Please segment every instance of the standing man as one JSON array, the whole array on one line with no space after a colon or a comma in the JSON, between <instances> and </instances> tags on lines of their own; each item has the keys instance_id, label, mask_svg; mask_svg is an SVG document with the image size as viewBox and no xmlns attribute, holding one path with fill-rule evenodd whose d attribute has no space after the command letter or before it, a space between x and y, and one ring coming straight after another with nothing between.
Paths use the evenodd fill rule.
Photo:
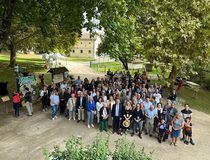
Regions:
<instances>
[{"instance_id":1,"label":"standing man","mask_svg":"<svg viewBox=\"0 0 210 160\"><path fill-rule=\"evenodd\" d=\"M120 104L120 100L118 97L116 100L116 103L113 105L112 110L113 125L113 135L116 131L119 135L120 131L119 133L120 125L120 121L122 118L122 105Z\"/></svg>"},{"instance_id":2,"label":"standing man","mask_svg":"<svg viewBox=\"0 0 210 160\"><path fill-rule=\"evenodd\" d=\"M78 121L76 122L80 122L81 119L84 123L85 121L84 114L84 110L86 107L86 98L84 96L82 90L79 94L79 97L78 95L76 103L78 114Z\"/></svg>"},{"instance_id":3,"label":"standing man","mask_svg":"<svg viewBox=\"0 0 210 160\"><path fill-rule=\"evenodd\" d=\"M154 119L157 115L157 111L154 106L155 105L151 105L149 109L147 110L146 111L146 134L150 133L149 134L151 137L152 135L152 134L154 126Z\"/></svg>"}]
</instances>

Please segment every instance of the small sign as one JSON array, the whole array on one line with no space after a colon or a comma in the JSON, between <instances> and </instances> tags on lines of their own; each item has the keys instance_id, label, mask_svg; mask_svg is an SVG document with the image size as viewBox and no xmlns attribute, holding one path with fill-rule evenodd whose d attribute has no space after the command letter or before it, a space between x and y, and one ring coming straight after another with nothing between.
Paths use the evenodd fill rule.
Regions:
<instances>
[{"instance_id":1,"label":"small sign","mask_svg":"<svg viewBox=\"0 0 210 160\"><path fill-rule=\"evenodd\" d=\"M4 103L10 100L9 96L3 96L5 97L1 97L1 99Z\"/></svg>"}]
</instances>

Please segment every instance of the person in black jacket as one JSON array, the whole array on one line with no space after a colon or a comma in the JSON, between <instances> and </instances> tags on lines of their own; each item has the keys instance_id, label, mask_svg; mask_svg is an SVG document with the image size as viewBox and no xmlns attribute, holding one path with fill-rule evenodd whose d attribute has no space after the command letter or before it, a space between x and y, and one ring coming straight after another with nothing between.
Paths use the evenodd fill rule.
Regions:
<instances>
[{"instance_id":1,"label":"person in black jacket","mask_svg":"<svg viewBox=\"0 0 210 160\"><path fill-rule=\"evenodd\" d=\"M25 99L26 107L28 111L28 116L32 116L33 112L32 99L32 91L31 93L28 87L25 88L26 92L24 98Z\"/></svg>"},{"instance_id":2,"label":"person in black jacket","mask_svg":"<svg viewBox=\"0 0 210 160\"><path fill-rule=\"evenodd\" d=\"M142 138L141 133L142 135L142 124L143 120L142 122L143 116L143 112L140 104L138 103L137 102L136 107L133 111L133 130L131 136L133 136L135 132L138 132L139 137Z\"/></svg>"},{"instance_id":3,"label":"person in black jacket","mask_svg":"<svg viewBox=\"0 0 210 160\"><path fill-rule=\"evenodd\" d=\"M76 122L80 122L81 119L84 123L85 122L84 113L84 111L86 107L86 99L84 95L83 96L83 92L79 92L81 93L77 93L80 95L77 97L76 105L76 108L78 112L78 121Z\"/></svg>"},{"instance_id":4,"label":"person in black jacket","mask_svg":"<svg viewBox=\"0 0 210 160\"><path fill-rule=\"evenodd\" d=\"M120 103L120 99L118 98L117 97L116 102L113 106L112 109L112 115L111 113L113 120L113 126L112 124L113 128L113 135L116 131L119 135L120 133L120 122L122 118L122 105Z\"/></svg>"},{"instance_id":5,"label":"person in black jacket","mask_svg":"<svg viewBox=\"0 0 210 160\"><path fill-rule=\"evenodd\" d=\"M101 133L102 131L106 131L107 133L108 127L108 122L109 112L108 105L105 103L103 103L103 108L102 106L99 112L100 120L100 129Z\"/></svg>"}]
</instances>

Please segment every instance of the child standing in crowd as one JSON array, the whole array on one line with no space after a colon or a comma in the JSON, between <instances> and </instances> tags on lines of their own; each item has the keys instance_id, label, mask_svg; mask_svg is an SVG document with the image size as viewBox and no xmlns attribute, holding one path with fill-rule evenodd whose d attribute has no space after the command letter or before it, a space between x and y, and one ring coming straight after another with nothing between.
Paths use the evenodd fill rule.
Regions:
<instances>
[{"instance_id":1,"label":"child standing in crowd","mask_svg":"<svg viewBox=\"0 0 210 160\"><path fill-rule=\"evenodd\" d=\"M192 137L192 123L190 122L190 118L186 118L185 121L184 130L183 128L184 132L185 139L184 143L188 145L189 144Z\"/></svg>"},{"instance_id":2,"label":"child standing in crowd","mask_svg":"<svg viewBox=\"0 0 210 160\"><path fill-rule=\"evenodd\" d=\"M18 92L14 92L13 95L12 99L13 103L13 107L15 111L15 116L16 118L19 117L19 113L20 103L20 96Z\"/></svg>"},{"instance_id":3,"label":"child standing in crowd","mask_svg":"<svg viewBox=\"0 0 210 160\"><path fill-rule=\"evenodd\" d=\"M159 133L158 140L160 144L163 140L165 134L166 128L165 120L163 118L160 122L159 127Z\"/></svg>"}]
</instances>

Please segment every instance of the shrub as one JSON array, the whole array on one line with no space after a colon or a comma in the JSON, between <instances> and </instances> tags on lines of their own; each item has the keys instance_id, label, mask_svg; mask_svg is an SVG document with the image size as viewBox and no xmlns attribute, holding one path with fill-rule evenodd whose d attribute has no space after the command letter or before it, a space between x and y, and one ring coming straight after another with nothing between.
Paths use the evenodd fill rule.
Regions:
<instances>
[{"instance_id":1,"label":"shrub","mask_svg":"<svg viewBox=\"0 0 210 160\"><path fill-rule=\"evenodd\" d=\"M116 141L116 147L114 151L110 152L108 145L109 145L109 138L102 138L101 136L97 136L91 145L87 145L87 146L83 145L82 140L81 138L72 137L72 138L67 141L65 148L62 152L59 147L60 146L55 146L53 151L50 153L45 152L45 159L48 160L112 160L110 159L117 160L152 160L150 156L146 154L145 154L143 150L140 150L135 147L134 143L130 143L126 138L122 138Z\"/></svg>"}]
</instances>

